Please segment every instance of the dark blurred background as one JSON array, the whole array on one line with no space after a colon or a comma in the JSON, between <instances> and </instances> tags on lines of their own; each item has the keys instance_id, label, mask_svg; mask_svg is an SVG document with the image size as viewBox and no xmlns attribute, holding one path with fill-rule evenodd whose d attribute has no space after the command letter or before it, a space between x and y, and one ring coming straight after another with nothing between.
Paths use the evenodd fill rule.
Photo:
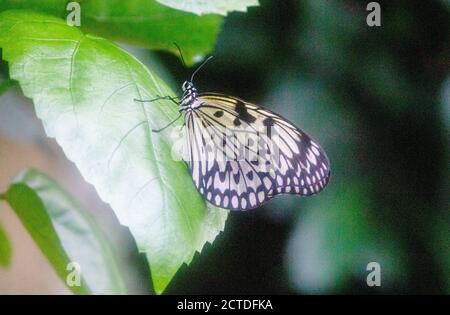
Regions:
<instances>
[{"instance_id":1,"label":"dark blurred background","mask_svg":"<svg viewBox=\"0 0 450 315\"><path fill-rule=\"evenodd\" d=\"M407 293L429 294L450 292L450 44L450 1L381 1L381 27L369 27L366 23L368 1L331 0L283 1L260 0L262 6L249 8L248 13L232 13L226 18L214 51L215 58L195 77L198 90L234 95L276 111L310 134L324 147L331 161L332 177L329 186L318 196L307 198L285 196L276 198L260 209L243 213L230 213L224 232L219 235L213 245L207 244L201 255L196 255L190 266L183 266L167 288L167 294L226 294ZM73 164L67 161L54 140L47 139L30 105L18 88L1 96L0 123L1 180L6 184L19 167L32 165L63 180L69 191L99 218L119 255L131 293L151 293L149 272L144 258L140 256L128 230L120 226L112 211L98 201L94 189L86 185ZM0 293L68 293L16 219L7 212L1 212L0 222L13 221L15 225L7 225L15 253L15 262L10 271L0 271ZM179 59L171 54L128 47L139 58L161 70L161 75L178 87L192 71L183 68ZM381 287L368 287L366 265L377 261L381 267ZM36 270L24 265L32 257ZM17 125L28 126L18 131ZM171 69L169 74L161 69Z\"/></svg>"},{"instance_id":2,"label":"dark blurred background","mask_svg":"<svg viewBox=\"0 0 450 315\"><path fill-rule=\"evenodd\" d=\"M202 91L213 91L237 96L275 110L315 137L328 153L332 167L332 178L328 188L322 193L312 198L285 196L277 198L262 209L245 213L231 213L224 233L188 266L182 268L170 285L167 293L402 293L450 293L450 176L449 168L450 86L450 3L446 1L381 1L381 27L368 27L366 23L368 1L262 1L260 7L249 8L248 14L234 13L227 17L214 52L215 58L196 78L196 85ZM381 265L381 288L368 287L366 265L373 261ZM163 54L159 55L170 69L177 69L176 80L181 83L188 76L177 58Z\"/></svg>"}]
</instances>

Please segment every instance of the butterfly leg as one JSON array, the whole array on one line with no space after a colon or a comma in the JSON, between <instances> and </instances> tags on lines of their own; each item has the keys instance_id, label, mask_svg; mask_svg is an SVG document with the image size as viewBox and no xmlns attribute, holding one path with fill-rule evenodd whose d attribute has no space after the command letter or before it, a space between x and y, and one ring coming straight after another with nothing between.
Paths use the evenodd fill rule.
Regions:
<instances>
[{"instance_id":1,"label":"butterfly leg","mask_svg":"<svg viewBox=\"0 0 450 315\"><path fill-rule=\"evenodd\" d=\"M157 133L162 131L169 127L170 126L178 120L182 115L182 113L180 113L176 119L175 119L165 126L159 129L152 129L152 133L153 132Z\"/></svg>"},{"instance_id":2,"label":"butterfly leg","mask_svg":"<svg viewBox=\"0 0 450 315\"><path fill-rule=\"evenodd\" d=\"M177 105L179 105L179 100L178 102L177 97L173 97L168 95L166 96L158 96L155 98L150 100L146 100L134 99L134 101L141 102L153 102L159 100L169 100L176 104Z\"/></svg>"},{"instance_id":3,"label":"butterfly leg","mask_svg":"<svg viewBox=\"0 0 450 315\"><path fill-rule=\"evenodd\" d=\"M186 122L183 122L182 126L181 126L179 131L181 132L186 125Z\"/></svg>"}]
</instances>

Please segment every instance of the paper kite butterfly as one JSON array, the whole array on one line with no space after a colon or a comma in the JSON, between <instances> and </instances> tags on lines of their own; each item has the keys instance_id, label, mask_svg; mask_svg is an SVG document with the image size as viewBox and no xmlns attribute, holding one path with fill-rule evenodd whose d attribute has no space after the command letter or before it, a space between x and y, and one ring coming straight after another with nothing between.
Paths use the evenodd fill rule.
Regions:
<instances>
[{"instance_id":1,"label":"paper kite butterfly","mask_svg":"<svg viewBox=\"0 0 450 315\"><path fill-rule=\"evenodd\" d=\"M184 115L184 159L188 165L195 185L202 196L210 203L218 207L234 210L248 210L258 207L278 194L294 194L307 196L319 193L328 183L330 176L330 163L323 149L308 135L286 119L273 112L235 97L213 93L198 93L193 83L193 77L208 59L193 74L190 80L184 82L182 86L183 93L180 100L167 96L158 98L170 99L179 105L180 117ZM156 131L161 131L170 125Z\"/></svg>"}]
</instances>

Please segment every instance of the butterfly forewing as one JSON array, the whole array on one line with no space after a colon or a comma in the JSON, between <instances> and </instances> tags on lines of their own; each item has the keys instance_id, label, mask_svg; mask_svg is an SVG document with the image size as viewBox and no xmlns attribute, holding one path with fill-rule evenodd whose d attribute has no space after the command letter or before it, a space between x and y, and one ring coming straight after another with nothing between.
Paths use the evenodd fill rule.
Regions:
<instances>
[{"instance_id":1,"label":"butterfly forewing","mask_svg":"<svg viewBox=\"0 0 450 315\"><path fill-rule=\"evenodd\" d=\"M196 98L193 110L185 115L187 136L186 141L188 162L195 185L207 201L217 206L234 210L244 210L256 208L276 195L284 193L307 195L318 193L325 187L329 180L330 170L328 158L319 145L307 135L287 120L272 112L250 103L245 102L240 99L218 94L204 93Z\"/></svg>"}]
</instances>

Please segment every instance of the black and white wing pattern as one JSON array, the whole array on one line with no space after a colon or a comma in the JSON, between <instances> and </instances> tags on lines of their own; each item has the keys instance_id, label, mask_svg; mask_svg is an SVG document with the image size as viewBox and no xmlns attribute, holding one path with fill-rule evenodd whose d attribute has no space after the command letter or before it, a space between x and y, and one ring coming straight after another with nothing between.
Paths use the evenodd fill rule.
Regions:
<instances>
[{"instance_id":1,"label":"black and white wing pattern","mask_svg":"<svg viewBox=\"0 0 450 315\"><path fill-rule=\"evenodd\" d=\"M268 110L236 98L218 94L206 93L198 95L192 110L185 115L186 129L186 157L195 185L205 199L216 206L233 210L246 210L258 207L278 194L287 194L310 195L318 193L327 185L330 175L330 166L328 158L320 146L309 136L287 120Z\"/></svg>"}]
</instances>

